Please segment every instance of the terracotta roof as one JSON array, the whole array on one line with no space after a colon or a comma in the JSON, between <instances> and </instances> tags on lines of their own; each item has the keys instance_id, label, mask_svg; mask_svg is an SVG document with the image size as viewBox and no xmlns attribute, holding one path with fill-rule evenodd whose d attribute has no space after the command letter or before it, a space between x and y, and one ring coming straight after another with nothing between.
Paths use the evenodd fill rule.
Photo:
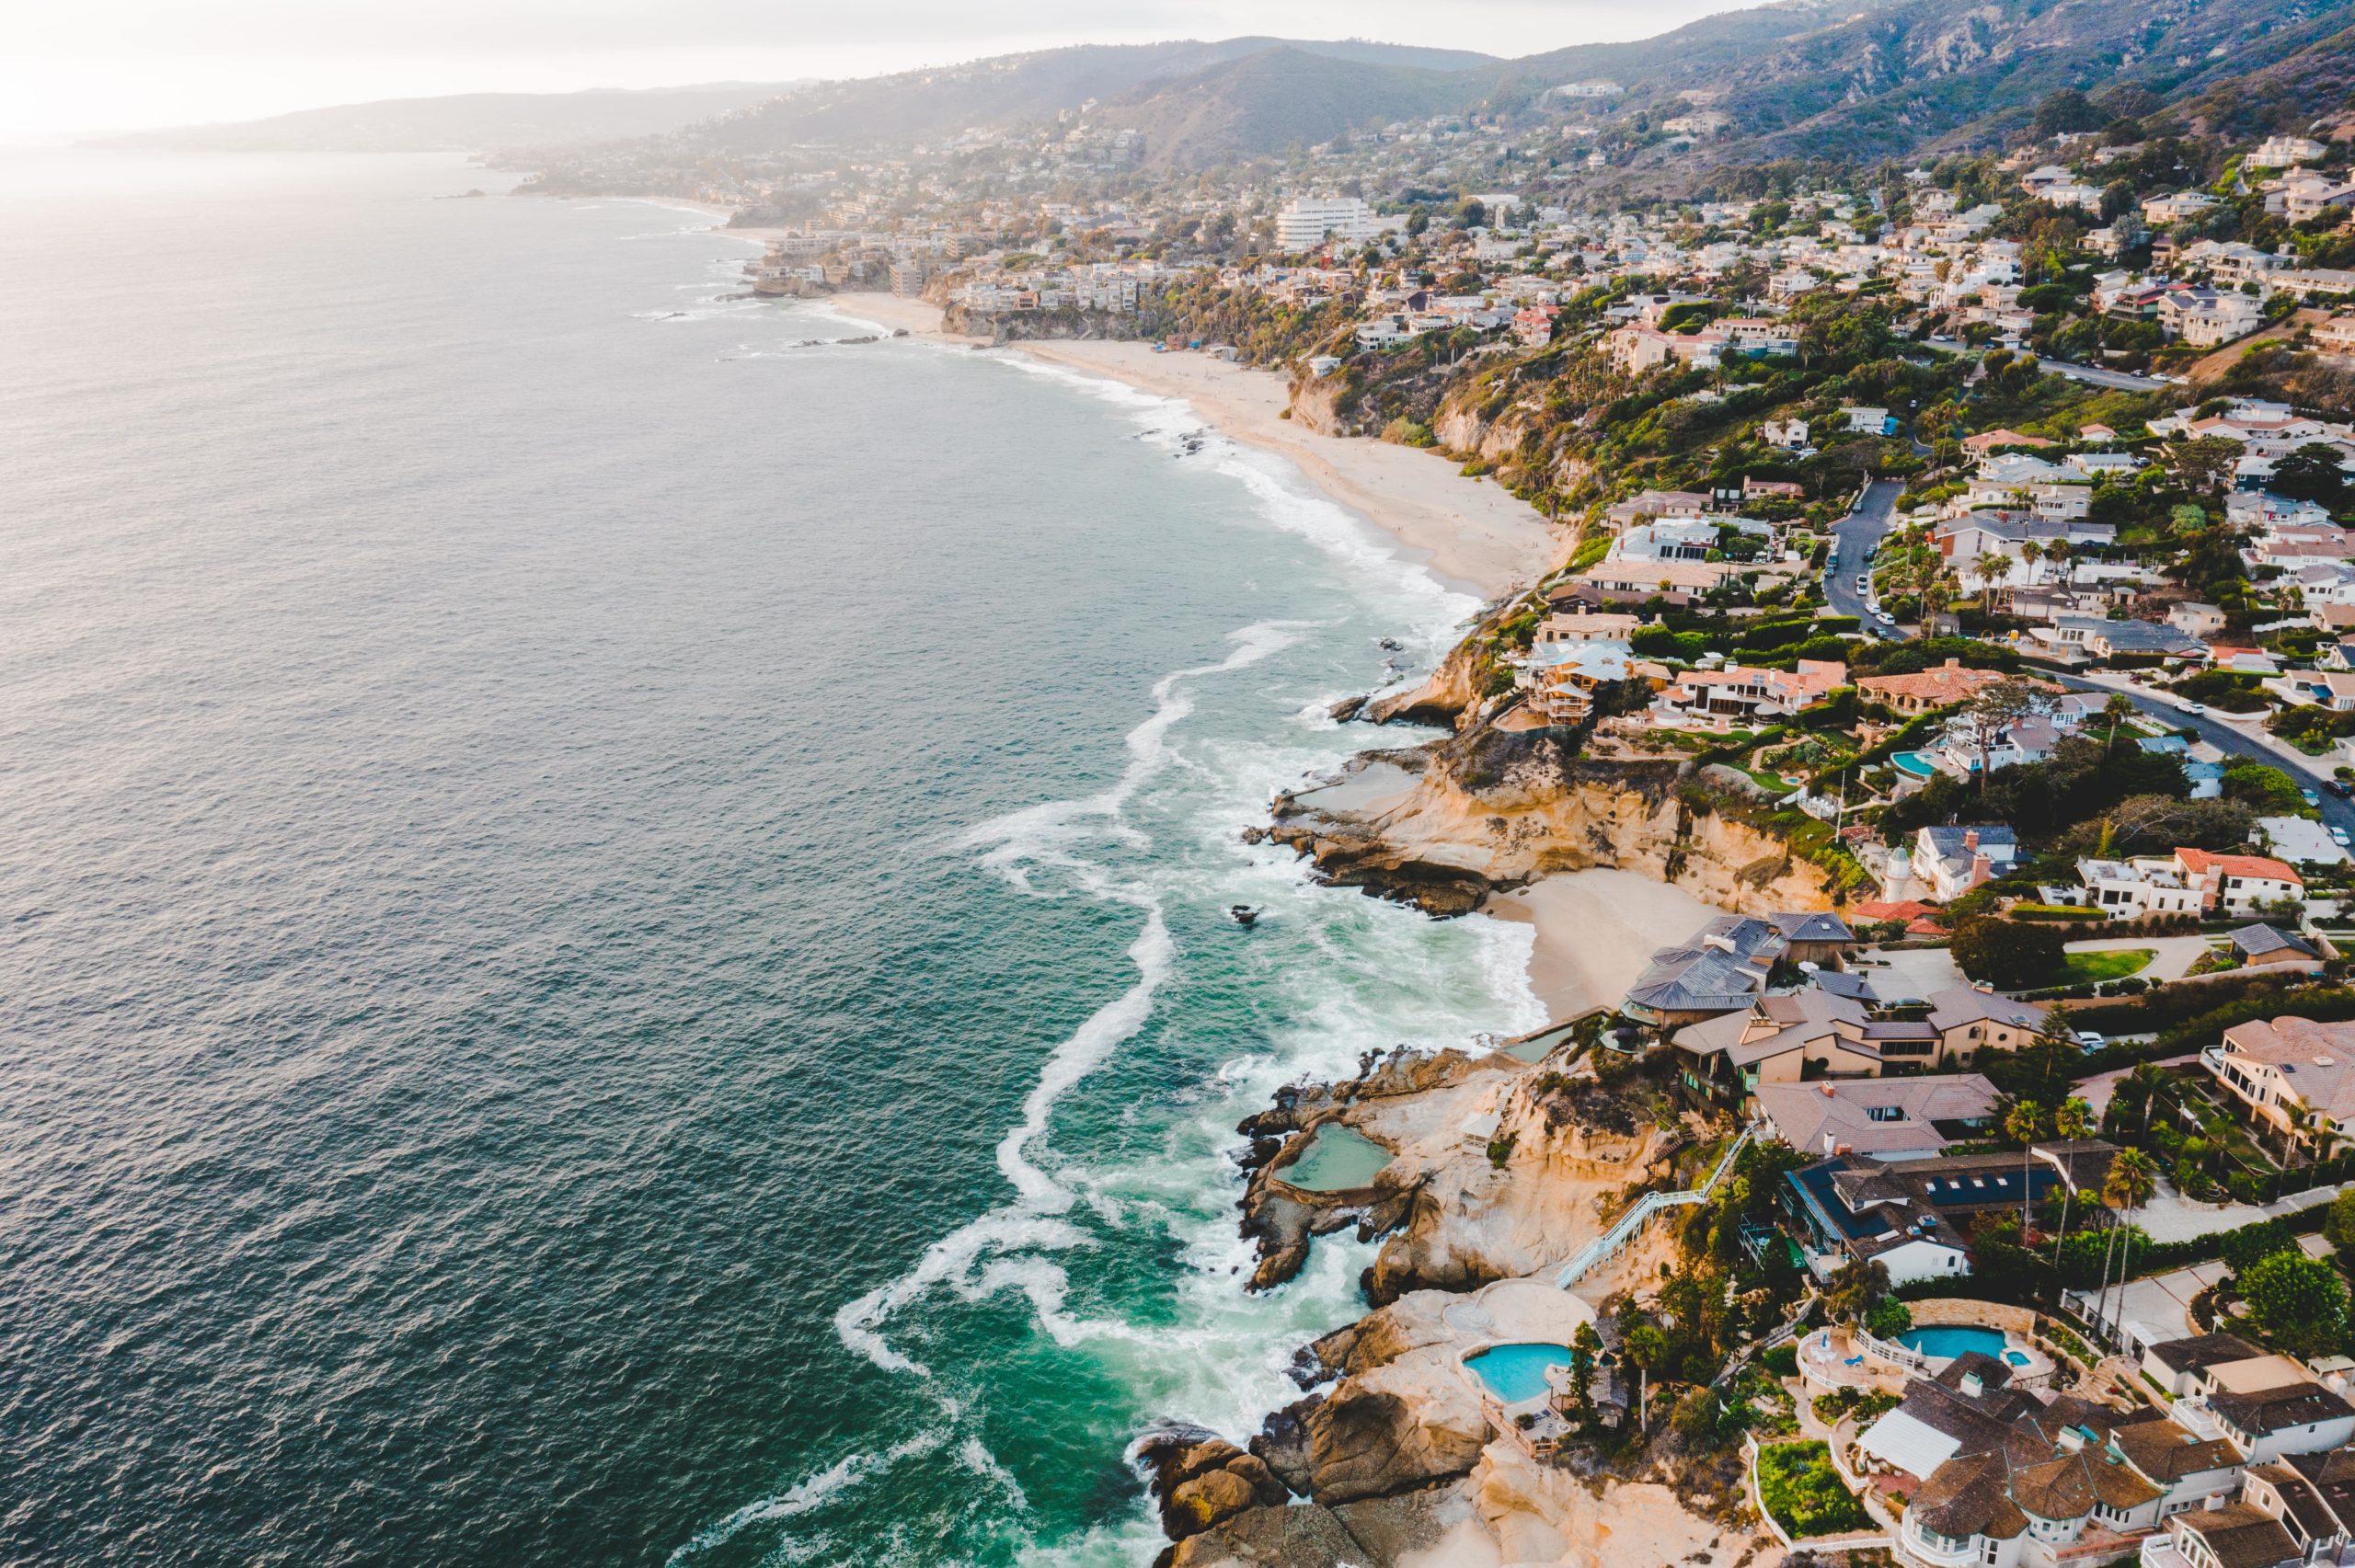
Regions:
<instances>
[{"instance_id":1,"label":"terracotta roof","mask_svg":"<svg viewBox=\"0 0 2355 1568\"><path fill-rule=\"evenodd\" d=\"M2192 848L2177 848L2175 853L2176 859L2189 872L2197 874L2214 869L2224 875L2303 884L2298 873L2286 863L2269 857L2234 854L2221 854Z\"/></svg>"}]
</instances>

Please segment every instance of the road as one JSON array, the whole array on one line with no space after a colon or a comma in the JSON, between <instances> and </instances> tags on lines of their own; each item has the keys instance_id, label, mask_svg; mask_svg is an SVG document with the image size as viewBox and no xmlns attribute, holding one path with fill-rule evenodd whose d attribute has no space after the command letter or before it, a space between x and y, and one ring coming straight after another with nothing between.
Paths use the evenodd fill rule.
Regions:
<instances>
[{"instance_id":1,"label":"road","mask_svg":"<svg viewBox=\"0 0 2355 1568\"><path fill-rule=\"evenodd\" d=\"M2304 786L2315 788L2321 796L2320 815L2326 828L2341 828L2355 835L2355 804L2320 790L2320 782L2329 776L2329 768L2265 736L2257 726L2239 727L2211 714L2194 715L2184 711L2171 699L2078 676L2032 669L2027 672L2083 692L2108 693L2122 691L2139 710L2161 719L2172 728L2192 730L2227 753L2244 755L2285 769Z\"/></svg>"},{"instance_id":2,"label":"road","mask_svg":"<svg viewBox=\"0 0 2355 1568\"><path fill-rule=\"evenodd\" d=\"M1868 486L1851 512L1834 526L1834 546L1826 558L1826 599L1833 613L1865 618L1867 631L1878 632L1855 586L1873 549L1892 526L1894 502L1902 490L1901 483L1895 480L1875 480Z\"/></svg>"},{"instance_id":3,"label":"road","mask_svg":"<svg viewBox=\"0 0 2355 1568\"><path fill-rule=\"evenodd\" d=\"M2165 388L2175 384L2167 380L2103 368L2046 359L2039 361L2041 369L2095 385L2121 390L2151 390Z\"/></svg>"}]
</instances>

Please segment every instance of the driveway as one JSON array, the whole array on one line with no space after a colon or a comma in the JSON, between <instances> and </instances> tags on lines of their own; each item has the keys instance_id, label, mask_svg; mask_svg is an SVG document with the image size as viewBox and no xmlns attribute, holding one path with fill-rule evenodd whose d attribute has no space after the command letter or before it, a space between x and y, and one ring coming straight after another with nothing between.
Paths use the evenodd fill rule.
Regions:
<instances>
[{"instance_id":1,"label":"driveway","mask_svg":"<svg viewBox=\"0 0 2355 1568\"><path fill-rule=\"evenodd\" d=\"M2145 967L2135 972L2135 976L2156 983L2179 979L2193 964L2211 950L2208 938L2199 935L2188 936L2087 939L2065 944L2065 953L2087 953L2139 949L2154 950L2155 956Z\"/></svg>"},{"instance_id":2,"label":"driveway","mask_svg":"<svg viewBox=\"0 0 2355 1568\"><path fill-rule=\"evenodd\" d=\"M2229 1266L2220 1260L2212 1260L2167 1273L2129 1281L2121 1289L2112 1285L2102 1317L2137 1330L2138 1336L2153 1343L2192 1336L2200 1332L2188 1314L2192 1297L2231 1274ZM2312 1256L2326 1256L2330 1246L2318 1234L2299 1237L2301 1247ZM2069 1292L2089 1317L2091 1292ZM2241 1223L2253 1211L2234 1205ZM2186 1239L2161 1236L2153 1230L2154 1240Z\"/></svg>"},{"instance_id":3,"label":"driveway","mask_svg":"<svg viewBox=\"0 0 2355 1568\"><path fill-rule=\"evenodd\" d=\"M1885 962L1888 967L1871 967L1863 971L1883 1001L1891 1003L1905 1000L1926 1001L1934 992L1970 983L1955 964L1947 947L1897 950L1866 949L1859 956Z\"/></svg>"},{"instance_id":4,"label":"driveway","mask_svg":"<svg viewBox=\"0 0 2355 1568\"><path fill-rule=\"evenodd\" d=\"M2132 1068L2121 1068L2099 1073L2082 1081L2076 1087L2075 1093L2085 1100L2097 1118L2105 1112L2118 1082L2132 1071ZM2197 1052L2159 1060L2155 1065L2165 1068L2189 1064L2200 1060ZM2085 1016L2089 1027L2096 1023L2097 1014L2089 1013ZM2114 1036L2118 1039L2139 1038L2147 1036Z\"/></svg>"}]
</instances>

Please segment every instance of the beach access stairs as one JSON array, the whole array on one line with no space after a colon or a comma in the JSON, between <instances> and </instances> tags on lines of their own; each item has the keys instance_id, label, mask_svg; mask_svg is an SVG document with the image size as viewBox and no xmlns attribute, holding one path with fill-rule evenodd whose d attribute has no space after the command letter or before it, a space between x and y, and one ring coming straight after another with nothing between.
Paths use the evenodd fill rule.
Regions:
<instances>
[{"instance_id":1,"label":"beach access stairs","mask_svg":"<svg viewBox=\"0 0 2355 1568\"><path fill-rule=\"evenodd\" d=\"M1706 1202L1730 1169L1740 1153L1761 1131L1761 1123L1748 1124L1726 1149L1700 1187L1647 1194L1564 1265L1556 1277L1557 1288L1567 1289L1599 1264L1626 1247L1651 1219L1672 1208L1694 1206Z\"/></svg>"}]
</instances>

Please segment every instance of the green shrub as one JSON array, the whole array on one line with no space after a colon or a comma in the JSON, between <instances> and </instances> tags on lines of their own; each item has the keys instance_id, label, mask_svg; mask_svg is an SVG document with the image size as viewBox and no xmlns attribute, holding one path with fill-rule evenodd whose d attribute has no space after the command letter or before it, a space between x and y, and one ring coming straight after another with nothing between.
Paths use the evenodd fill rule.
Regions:
<instances>
[{"instance_id":1,"label":"green shrub","mask_svg":"<svg viewBox=\"0 0 2355 1568\"><path fill-rule=\"evenodd\" d=\"M1826 1445L1819 1440L1762 1447L1756 1462L1760 1499L1769 1516L1794 1538L1839 1534L1868 1528L1873 1521L1860 1502L1853 1495L1832 1465Z\"/></svg>"}]
</instances>

